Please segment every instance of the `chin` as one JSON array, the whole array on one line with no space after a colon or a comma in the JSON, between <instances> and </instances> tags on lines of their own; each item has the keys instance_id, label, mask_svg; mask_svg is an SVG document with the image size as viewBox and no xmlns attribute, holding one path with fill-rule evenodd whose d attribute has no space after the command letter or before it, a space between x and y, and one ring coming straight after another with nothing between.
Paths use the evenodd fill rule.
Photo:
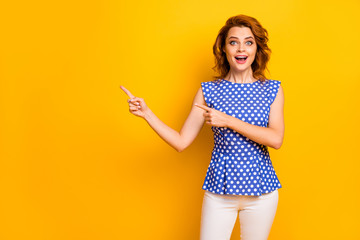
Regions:
<instances>
[{"instance_id":1,"label":"chin","mask_svg":"<svg viewBox=\"0 0 360 240\"><path fill-rule=\"evenodd\" d=\"M242 71L240 72L246 71L250 69L251 69L251 65L249 66L244 66L238 67L240 66L235 66L233 69L237 71Z\"/></svg>"}]
</instances>

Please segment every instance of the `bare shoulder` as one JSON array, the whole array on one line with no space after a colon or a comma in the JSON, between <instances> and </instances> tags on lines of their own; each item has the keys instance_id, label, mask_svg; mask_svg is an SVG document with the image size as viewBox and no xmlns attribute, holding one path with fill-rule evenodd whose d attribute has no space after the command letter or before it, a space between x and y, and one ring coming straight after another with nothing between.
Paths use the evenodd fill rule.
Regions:
<instances>
[{"instance_id":1,"label":"bare shoulder","mask_svg":"<svg viewBox=\"0 0 360 240\"><path fill-rule=\"evenodd\" d=\"M277 129L283 129L284 127L284 92L282 86L280 85L276 96L274 102L271 104L270 109L268 125L269 127Z\"/></svg>"},{"instance_id":2,"label":"bare shoulder","mask_svg":"<svg viewBox=\"0 0 360 240\"><path fill-rule=\"evenodd\" d=\"M274 101L271 105L271 108L276 107L278 107L284 104L284 91L282 86L280 83L279 88L275 97Z\"/></svg>"},{"instance_id":3,"label":"bare shoulder","mask_svg":"<svg viewBox=\"0 0 360 240\"><path fill-rule=\"evenodd\" d=\"M194 98L194 103L197 103L203 105L205 104L205 101L202 89L202 87L198 87L200 88L198 89L196 94Z\"/></svg>"},{"instance_id":4,"label":"bare shoulder","mask_svg":"<svg viewBox=\"0 0 360 240\"><path fill-rule=\"evenodd\" d=\"M284 96L284 91L282 85L280 84L278 92L277 96L278 95L283 98Z\"/></svg>"}]
</instances>

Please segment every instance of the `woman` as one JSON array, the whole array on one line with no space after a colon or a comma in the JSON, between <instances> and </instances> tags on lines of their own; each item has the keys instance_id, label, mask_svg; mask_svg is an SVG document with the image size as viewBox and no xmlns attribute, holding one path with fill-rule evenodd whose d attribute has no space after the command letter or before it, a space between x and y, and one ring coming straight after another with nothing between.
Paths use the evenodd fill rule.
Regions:
<instances>
[{"instance_id":1,"label":"woman","mask_svg":"<svg viewBox=\"0 0 360 240\"><path fill-rule=\"evenodd\" d=\"M193 107L180 132L175 131L162 122L147 106L142 98L134 97L128 90L120 86L130 98L129 103L130 112L137 116L144 118L163 140L180 152L189 146L197 136L204 123L210 125L214 133L214 146L210 163L203 186L204 194L202 209L200 240L215 240L230 239L234 224L238 215L241 228L241 240L267 240L276 213L278 201L278 189L282 187L274 170L267 147L278 149L282 146L284 131L284 118L283 114L284 96L280 81L267 79L264 75L271 51L267 45L267 32L256 19L241 14L228 19L220 31L213 47L216 63L214 68L220 74L212 81L202 82L193 102Z\"/></svg>"}]
</instances>

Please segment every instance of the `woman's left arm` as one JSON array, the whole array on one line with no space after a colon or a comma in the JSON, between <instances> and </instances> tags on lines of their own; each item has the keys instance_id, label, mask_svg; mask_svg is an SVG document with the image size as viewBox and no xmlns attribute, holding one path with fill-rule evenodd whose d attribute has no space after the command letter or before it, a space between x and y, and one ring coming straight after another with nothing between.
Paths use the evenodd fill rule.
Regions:
<instances>
[{"instance_id":1,"label":"woman's left arm","mask_svg":"<svg viewBox=\"0 0 360 240\"><path fill-rule=\"evenodd\" d=\"M263 127L254 125L243 121L237 118L226 114L220 111L204 106L197 106L207 111L204 114L206 124L218 127L225 127L230 128L255 142L271 147L275 149L279 149L283 143L284 133L284 95L283 90L281 84L280 86L277 95L273 103L271 104L270 109L268 127Z\"/></svg>"}]
</instances>

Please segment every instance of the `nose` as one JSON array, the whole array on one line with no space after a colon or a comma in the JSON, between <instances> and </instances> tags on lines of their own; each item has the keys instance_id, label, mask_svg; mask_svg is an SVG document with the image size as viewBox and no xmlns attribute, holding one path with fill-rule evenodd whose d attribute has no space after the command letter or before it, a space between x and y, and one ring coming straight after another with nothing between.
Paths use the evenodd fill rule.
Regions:
<instances>
[{"instance_id":1,"label":"nose","mask_svg":"<svg viewBox=\"0 0 360 240\"><path fill-rule=\"evenodd\" d=\"M244 51L244 48L242 44L239 44L239 46L237 50L237 51L242 52Z\"/></svg>"}]
</instances>

